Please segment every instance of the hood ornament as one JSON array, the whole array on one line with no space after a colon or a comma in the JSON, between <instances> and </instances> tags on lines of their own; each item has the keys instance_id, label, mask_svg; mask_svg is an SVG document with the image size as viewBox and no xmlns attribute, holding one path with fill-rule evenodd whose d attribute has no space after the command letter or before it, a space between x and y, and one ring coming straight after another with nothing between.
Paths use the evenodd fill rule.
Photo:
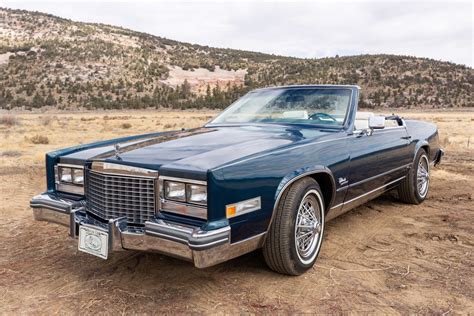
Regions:
<instances>
[{"instance_id":1,"label":"hood ornament","mask_svg":"<svg viewBox=\"0 0 474 316\"><path fill-rule=\"evenodd\" d=\"M121 154L120 150L123 148L120 146L121 145L117 143L114 145L115 157L118 160L122 160L121 156L120 158L120 152Z\"/></svg>"}]
</instances>

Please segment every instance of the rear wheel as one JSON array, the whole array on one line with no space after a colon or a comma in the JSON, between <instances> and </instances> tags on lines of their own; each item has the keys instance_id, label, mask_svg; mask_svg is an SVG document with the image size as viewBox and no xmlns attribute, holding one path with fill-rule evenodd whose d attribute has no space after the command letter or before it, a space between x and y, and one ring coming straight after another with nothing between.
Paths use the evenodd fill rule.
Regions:
<instances>
[{"instance_id":1,"label":"rear wheel","mask_svg":"<svg viewBox=\"0 0 474 316\"><path fill-rule=\"evenodd\" d=\"M283 194L275 213L273 221L269 229L263 251L266 262L271 269L282 274L295 275L300 275L309 269L313 266L319 253L322 241L324 230L324 203L322 194L319 186L317 182L311 178L303 178L290 186Z\"/></svg>"},{"instance_id":2,"label":"rear wheel","mask_svg":"<svg viewBox=\"0 0 474 316\"><path fill-rule=\"evenodd\" d=\"M413 204L419 204L425 200L429 190L430 177L429 172L429 161L427 153L424 149L420 149L417 154L415 158L413 166L410 169L406 178L402 182L398 188L399 198L406 203Z\"/></svg>"}]
</instances>

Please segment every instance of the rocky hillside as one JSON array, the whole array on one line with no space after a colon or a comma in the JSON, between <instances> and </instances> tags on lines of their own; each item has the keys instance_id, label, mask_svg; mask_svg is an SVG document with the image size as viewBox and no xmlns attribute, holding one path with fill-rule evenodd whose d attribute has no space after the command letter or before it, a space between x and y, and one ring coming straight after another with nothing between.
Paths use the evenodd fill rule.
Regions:
<instances>
[{"instance_id":1,"label":"rocky hillside","mask_svg":"<svg viewBox=\"0 0 474 316\"><path fill-rule=\"evenodd\" d=\"M250 89L258 87L300 83L359 84L363 90L363 106L371 108L386 107L429 108L474 107L474 73L472 68L451 63L422 58L388 55L369 55L315 59L302 59L229 49L222 49L184 43L108 25L80 23L41 13L6 9L0 9L0 109L24 108L28 109L49 106L65 109L124 108L166 107L179 108L222 108Z\"/></svg>"}]
</instances>

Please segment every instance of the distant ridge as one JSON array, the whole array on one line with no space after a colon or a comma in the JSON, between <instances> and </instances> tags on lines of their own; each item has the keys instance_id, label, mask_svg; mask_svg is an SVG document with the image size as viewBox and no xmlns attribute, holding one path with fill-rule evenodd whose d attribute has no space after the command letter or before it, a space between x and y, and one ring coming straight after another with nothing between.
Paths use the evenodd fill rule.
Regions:
<instances>
[{"instance_id":1,"label":"distant ridge","mask_svg":"<svg viewBox=\"0 0 474 316\"><path fill-rule=\"evenodd\" d=\"M390 55L366 55L311 59L303 59L232 49L224 49L185 43L109 25L76 22L42 13L0 8L0 109L53 107L63 109L129 108L133 109L153 107L186 108L223 108L250 89L267 86L295 84L357 84L362 87L362 106L369 108L457 108L474 106L474 73L471 67L425 58Z\"/></svg>"}]
</instances>

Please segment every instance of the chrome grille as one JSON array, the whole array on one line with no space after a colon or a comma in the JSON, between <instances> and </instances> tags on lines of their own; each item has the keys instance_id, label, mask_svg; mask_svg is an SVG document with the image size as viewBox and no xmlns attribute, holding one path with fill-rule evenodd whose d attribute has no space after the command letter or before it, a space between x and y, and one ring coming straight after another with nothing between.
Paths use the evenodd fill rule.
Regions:
<instances>
[{"instance_id":1,"label":"chrome grille","mask_svg":"<svg viewBox=\"0 0 474 316\"><path fill-rule=\"evenodd\" d=\"M126 216L128 223L142 224L154 216L155 208L155 192L156 178L108 174L90 170L86 170L86 207L87 211L105 220Z\"/></svg>"}]
</instances>

